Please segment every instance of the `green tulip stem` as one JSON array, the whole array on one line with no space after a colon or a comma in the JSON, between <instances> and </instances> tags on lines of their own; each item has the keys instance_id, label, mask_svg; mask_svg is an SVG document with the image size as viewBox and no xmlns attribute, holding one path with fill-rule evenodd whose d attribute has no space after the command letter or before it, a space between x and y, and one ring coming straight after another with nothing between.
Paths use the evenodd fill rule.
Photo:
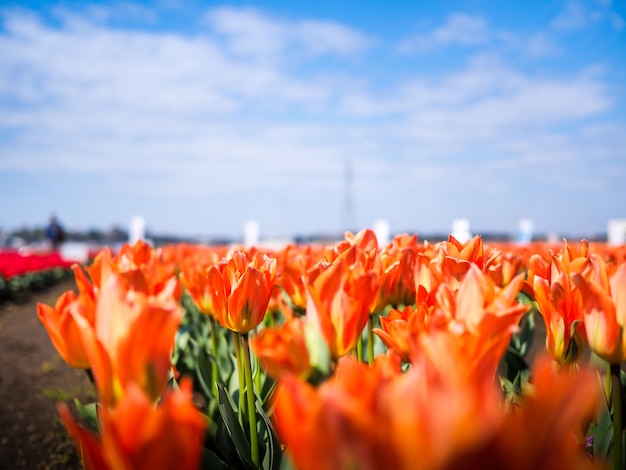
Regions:
<instances>
[{"instance_id":1,"label":"green tulip stem","mask_svg":"<svg viewBox=\"0 0 626 470\"><path fill-rule=\"evenodd\" d=\"M368 363L371 367L374 361L374 345L373 322L373 317L371 314L368 318L367 332L368 336L367 344L368 350Z\"/></svg>"},{"instance_id":2,"label":"green tulip stem","mask_svg":"<svg viewBox=\"0 0 626 470\"><path fill-rule=\"evenodd\" d=\"M260 362L253 354L252 356L255 361L256 372L254 375L254 381L256 389L255 389L257 393L261 396L262 390L262 375L261 377L262 370Z\"/></svg>"},{"instance_id":3,"label":"green tulip stem","mask_svg":"<svg viewBox=\"0 0 626 470\"><path fill-rule=\"evenodd\" d=\"M356 354L358 362L361 362L362 360L363 340L362 335L358 337L356 348Z\"/></svg>"},{"instance_id":4,"label":"green tulip stem","mask_svg":"<svg viewBox=\"0 0 626 470\"><path fill-rule=\"evenodd\" d=\"M611 364L608 362L606 362L606 372L604 375L604 386L605 398L608 404L609 403L610 403L612 398L611 395L611 386L612 382L611 369Z\"/></svg>"},{"instance_id":5,"label":"green tulip stem","mask_svg":"<svg viewBox=\"0 0 626 470\"><path fill-rule=\"evenodd\" d=\"M254 384L252 374L250 351L248 333L241 333L242 345L242 353L244 361L246 386L247 397L248 417L250 432L251 456L252 461L257 467L259 464L259 453L257 431L257 427L255 403Z\"/></svg>"},{"instance_id":6,"label":"green tulip stem","mask_svg":"<svg viewBox=\"0 0 626 470\"><path fill-rule=\"evenodd\" d=\"M211 340L211 352L213 357L212 370L212 374L213 390L216 397L217 395L218 371L218 366L217 362L218 358L218 343L217 332L216 319L210 316Z\"/></svg>"},{"instance_id":7,"label":"green tulip stem","mask_svg":"<svg viewBox=\"0 0 626 470\"><path fill-rule=\"evenodd\" d=\"M237 364L238 379L239 385L239 411L242 415L244 412L245 402L243 392L245 388L244 366L242 361L241 342L239 333L233 331L233 335L235 352Z\"/></svg>"},{"instance_id":8,"label":"green tulip stem","mask_svg":"<svg viewBox=\"0 0 626 470\"><path fill-rule=\"evenodd\" d=\"M612 383L613 420L614 455L614 464L616 470L623 468L623 454L622 431L622 413L621 392L620 369L620 364L611 364L610 367Z\"/></svg>"}]
</instances>

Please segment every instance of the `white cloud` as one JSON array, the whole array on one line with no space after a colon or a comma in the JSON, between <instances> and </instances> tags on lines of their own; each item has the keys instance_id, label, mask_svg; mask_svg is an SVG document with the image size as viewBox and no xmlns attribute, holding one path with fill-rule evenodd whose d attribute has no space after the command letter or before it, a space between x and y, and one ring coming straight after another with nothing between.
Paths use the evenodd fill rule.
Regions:
<instances>
[{"instance_id":1,"label":"white cloud","mask_svg":"<svg viewBox=\"0 0 626 470\"><path fill-rule=\"evenodd\" d=\"M466 46L475 46L486 42L490 39L491 33L487 22L484 17L460 13L455 13L448 17L445 24L427 33L414 35L401 42L398 48L401 52L424 51L431 51L447 45L458 44Z\"/></svg>"},{"instance_id":2,"label":"white cloud","mask_svg":"<svg viewBox=\"0 0 626 470\"><path fill-rule=\"evenodd\" d=\"M432 33L433 39L440 44L448 44L452 43L467 44L471 45L483 43L487 40L489 36L487 23L484 18L476 16L461 14L456 14L449 17L447 22L443 27L436 30Z\"/></svg>"},{"instance_id":3,"label":"white cloud","mask_svg":"<svg viewBox=\"0 0 626 470\"><path fill-rule=\"evenodd\" d=\"M396 50L401 53L423 53L437 51L447 46L456 45L461 45L474 50L480 47L490 46L492 50L500 50L504 52L513 52L525 58L540 59L557 56L562 53L562 49L556 44L552 35L545 31L532 32L522 34L508 30L502 30L491 27L485 17L460 13L455 13L448 16L443 25L426 33L415 34L404 39L396 46Z\"/></svg>"},{"instance_id":4,"label":"white cloud","mask_svg":"<svg viewBox=\"0 0 626 470\"><path fill-rule=\"evenodd\" d=\"M565 8L553 21L551 26L557 30L565 30L578 29L587 26L590 21L590 17L589 14L582 3L577 1L568 1Z\"/></svg>"},{"instance_id":5,"label":"white cloud","mask_svg":"<svg viewBox=\"0 0 626 470\"><path fill-rule=\"evenodd\" d=\"M273 223L277 232L336 230L341 221L345 158L353 160L355 203L361 225L386 216L394 227L434 229L447 226L452 217L469 215L479 225L497 224L502 213L516 221L507 211L514 203L531 213L543 204L539 201L533 206L517 193L530 187L544 195L551 188L570 193L585 181L584 190L614 191L621 168L618 151L626 146L624 125L601 119L617 102L607 82L608 69L590 67L565 77L526 73L500 56L477 54L463 66L432 74L419 70L390 77L385 86L375 85L366 74L337 68L332 61L317 64L319 55L364 53L371 40L350 28L333 22L275 20L254 10L217 9L210 12L207 30L193 36L106 26L106 21L80 16L66 24L50 26L36 16L4 12L4 32L0 34L0 187L6 175L63 175L63 188L76 186L107 201L87 216L81 198L62 201L80 217L115 217L115 213L144 213L165 227L170 222L193 234L207 229L204 220L224 220L217 233L238 230L243 220L254 216ZM432 34L440 44L475 40L487 23L466 21L464 33L450 31L450 24L464 24L458 18ZM315 73L301 73L299 65L316 63ZM598 163L588 166L590 155ZM552 213L542 219L550 223Z\"/></svg>"},{"instance_id":6,"label":"white cloud","mask_svg":"<svg viewBox=\"0 0 626 470\"><path fill-rule=\"evenodd\" d=\"M522 50L527 52L528 55L533 58L539 58L554 57L561 54L562 50L554 41L550 35L546 33L537 33L530 36L525 42L524 48Z\"/></svg>"},{"instance_id":7,"label":"white cloud","mask_svg":"<svg viewBox=\"0 0 626 470\"><path fill-rule=\"evenodd\" d=\"M624 20L621 15L614 10L610 2L599 1L594 4L590 2L586 3L576 0L572 0L567 3L565 7L551 23L553 29L559 31L572 31L586 28L600 22L607 21L615 31L621 31L624 27Z\"/></svg>"},{"instance_id":8,"label":"white cloud","mask_svg":"<svg viewBox=\"0 0 626 470\"><path fill-rule=\"evenodd\" d=\"M52 7L53 16L65 24L75 27L88 27L92 23L105 23L112 20L125 21L139 21L145 24L154 24L158 20L158 16L155 11L145 6L135 3L121 1L106 6L94 4L86 4L80 12L61 5Z\"/></svg>"},{"instance_id":9,"label":"white cloud","mask_svg":"<svg viewBox=\"0 0 626 470\"><path fill-rule=\"evenodd\" d=\"M229 49L236 54L248 57L259 57L265 60L269 58L279 58L290 49L296 47L301 51L311 55L331 54L343 56L366 50L374 41L355 30L330 21L299 21L295 22L279 21L270 18L253 9L247 9L241 10L228 7L223 7L209 11L204 20L215 30L226 38Z\"/></svg>"},{"instance_id":10,"label":"white cloud","mask_svg":"<svg viewBox=\"0 0 626 470\"><path fill-rule=\"evenodd\" d=\"M445 74L440 77L418 76L399 86L397 94L386 99L370 94L347 95L343 103L344 112L364 116L379 116L391 113L405 115L420 135L430 136L434 141L440 141L454 129L453 134L464 133L468 139L477 140L490 139L506 130L517 131L564 123L596 115L610 108L612 104L608 90L601 78L600 71L593 69L581 72L577 77L565 79L550 79L529 77L507 66L499 60L479 56L474 59L465 70L452 74Z\"/></svg>"},{"instance_id":11,"label":"white cloud","mask_svg":"<svg viewBox=\"0 0 626 470\"><path fill-rule=\"evenodd\" d=\"M221 8L210 11L207 15L206 21L215 31L229 38L229 48L232 52L243 55L257 55L280 54L287 45L284 39L284 28L261 15L254 10L239 11L228 8Z\"/></svg>"}]
</instances>

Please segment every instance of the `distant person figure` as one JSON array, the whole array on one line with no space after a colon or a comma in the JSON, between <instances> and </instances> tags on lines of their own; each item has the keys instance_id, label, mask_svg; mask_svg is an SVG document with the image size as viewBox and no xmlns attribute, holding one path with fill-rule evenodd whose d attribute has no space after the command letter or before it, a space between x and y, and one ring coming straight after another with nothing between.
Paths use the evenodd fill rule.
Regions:
<instances>
[{"instance_id":1,"label":"distant person figure","mask_svg":"<svg viewBox=\"0 0 626 470\"><path fill-rule=\"evenodd\" d=\"M46 237L50 242L51 246L53 250L57 251L62 243L65 241L65 232L63 228L60 224L55 216L52 216L50 220L49 224L46 228L45 233Z\"/></svg>"}]
</instances>

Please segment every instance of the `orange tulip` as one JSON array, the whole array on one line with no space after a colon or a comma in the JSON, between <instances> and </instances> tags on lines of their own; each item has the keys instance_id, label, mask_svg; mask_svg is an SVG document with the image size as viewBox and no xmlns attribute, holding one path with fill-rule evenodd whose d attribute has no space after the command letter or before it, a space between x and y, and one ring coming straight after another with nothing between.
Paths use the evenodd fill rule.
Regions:
<instances>
[{"instance_id":1,"label":"orange tulip","mask_svg":"<svg viewBox=\"0 0 626 470\"><path fill-rule=\"evenodd\" d=\"M492 251L492 255L485 264L483 271L487 272L494 281L496 285L503 287L513 280L513 278L523 271L524 263L522 258L519 254L508 251L504 252L496 250Z\"/></svg>"},{"instance_id":2,"label":"orange tulip","mask_svg":"<svg viewBox=\"0 0 626 470\"><path fill-rule=\"evenodd\" d=\"M434 305L434 298L437 288L442 281L433 267L434 264L431 255L422 252L417 255L414 271L414 277L417 305L422 303L428 306Z\"/></svg>"},{"instance_id":3,"label":"orange tulip","mask_svg":"<svg viewBox=\"0 0 626 470\"><path fill-rule=\"evenodd\" d=\"M352 246L356 246L365 251L375 250L379 248L377 239L376 235L374 231L370 229L364 229L353 235L351 232L346 232L344 236L346 241Z\"/></svg>"},{"instance_id":4,"label":"orange tulip","mask_svg":"<svg viewBox=\"0 0 626 470\"><path fill-rule=\"evenodd\" d=\"M553 255L550 264L546 264L544 260L537 255L533 255L529 263L530 279L532 279L532 289L535 300L546 326L546 348L554 360L561 365L571 364L578 361L582 354L586 343L586 335L583 320L583 301L580 291L572 281L572 277L575 273L568 270L570 262L563 263L559 256ZM577 269L582 271L590 262L585 258L585 265L581 264Z\"/></svg>"},{"instance_id":5,"label":"orange tulip","mask_svg":"<svg viewBox=\"0 0 626 470\"><path fill-rule=\"evenodd\" d=\"M210 316L217 319L217 313L213 303L213 298L210 291L210 287L207 280L207 271L210 265L186 263L182 266L180 276L180 281L190 296L194 304L202 314Z\"/></svg>"},{"instance_id":6,"label":"orange tulip","mask_svg":"<svg viewBox=\"0 0 626 470\"><path fill-rule=\"evenodd\" d=\"M217 319L217 313L213 304L213 298L211 295L211 290L206 275L209 268L217 264L219 260L215 251L198 248L197 250L188 252L186 258L179 260L178 264L180 268L180 281L192 300L194 304L202 314L207 315Z\"/></svg>"},{"instance_id":7,"label":"orange tulip","mask_svg":"<svg viewBox=\"0 0 626 470\"><path fill-rule=\"evenodd\" d=\"M313 268L316 262L315 253L312 247L308 246L303 248L290 245L285 248L281 261L280 272L278 275L278 284L284 291L292 305L303 312L306 308L306 289L304 279L307 270Z\"/></svg>"},{"instance_id":8,"label":"orange tulip","mask_svg":"<svg viewBox=\"0 0 626 470\"><path fill-rule=\"evenodd\" d=\"M71 312L80 330L82 340L99 393L100 401L106 406L112 406L123 396L129 384L136 384L154 400L158 399L166 384L171 364L170 357L175 335L182 318L182 310L174 298L166 299L161 295L157 297L150 296L140 290L133 290L133 286L128 284L129 279L114 271L112 266L104 262L99 273L100 285L93 324L77 310ZM170 283L175 283L176 279L171 279ZM164 292L172 289L164 287Z\"/></svg>"},{"instance_id":9,"label":"orange tulip","mask_svg":"<svg viewBox=\"0 0 626 470\"><path fill-rule=\"evenodd\" d=\"M482 243L471 245L471 252L462 254L466 257L470 256L470 260L461 256L458 246L463 246L450 235L450 241L446 243L439 243L433 246L427 245L419 252L415 270L416 291L418 302L426 300L439 284L445 283L453 290L457 290L461 280L465 275L472 264L477 265L481 270L484 260L482 253ZM477 248L481 249L476 253ZM472 253L476 256L471 257Z\"/></svg>"},{"instance_id":10,"label":"orange tulip","mask_svg":"<svg viewBox=\"0 0 626 470\"><path fill-rule=\"evenodd\" d=\"M476 265L472 264L459 286L458 291L455 292L445 284L440 285L436 295L437 303L436 312L466 329L473 331L483 320L488 315L503 317L511 316L518 317L528 310L527 306L517 303L516 298L523 280L523 274L518 275L504 288L497 287L488 275L483 273Z\"/></svg>"},{"instance_id":11,"label":"orange tulip","mask_svg":"<svg viewBox=\"0 0 626 470\"><path fill-rule=\"evenodd\" d=\"M161 262L170 269L173 267L175 272L177 268L183 269L180 267L187 264L200 264L208 266L219 262L227 253L227 246L208 246L195 244L179 243L178 244L164 245L157 250Z\"/></svg>"},{"instance_id":12,"label":"orange tulip","mask_svg":"<svg viewBox=\"0 0 626 470\"><path fill-rule=\"evenodd\" d=\"M372 368L357 362L350 356L340 360L336 375L316 389L292 376L284 376L280 381L273 399L274 413L273 417L280 440L286 445L286 451L294 465L301 470L313 469L318 470L354 468L371 469L398 468L398 461L389 445L388 424L379 411L381 404L378 392L387 382L400 373L398 361L394 366L384 361L377 360Z\"/></svg>"},{"instance_id":13,"label":"orange tulip","mask_svg":"<svg viewBox=\"0 0 626 470\"><path fill-rule=\"evenodd\" d=\"M404 375L397 368L381 367L377 360L372 370L348 357L340 360L335 376L316 389L290 375L280 380L273 402L276 428L290 458L298 469L335 469L352 468L375 469L418 469L432 470L466 468L496 469L500 468L550 470L554 468L591 469L604 468L603 462L592 462L584 455L580 432L593 415L598 399L598 388L592 372L554 374L548 361L544 361L532 370L534 394L522 398L520 406L513 409L504 407L500 391L494 386L493 377L465 376L461 382L456 380L464 375L453 370L464 367L463 361L451 360L449 370L443 372L429 363L433 356L421 355Z\"/></svg>"},{"instance_id":14,"label":"orange tulip","mask_svg":"<svg viewBox=\"0 0 626 470\"><path fill-rule=\"evenodd\" d=\"M78 293L65 293L53 308L42 305L38 306L38 314L59 354L72 366L92 369L103 402L110 406L118 399L127 383L136 381L156 398L165 385L170 365L169 354L182 312L176 303L180 297L180 288L176 278L169 276L150 246L141 241L132 247L125 244L117 258L113 258L109 249L105 248L97 255L93 264L86 269L88 276L78 264L73 266Z\"/></svg>"},{"instance_id":15,"label":"orange tulip","mask_svg":"<svg viewBox=\"0 0 626 470\"><path fill-rule=\"evenodd\" d=\"M253 352L260 362L267 374L274 378L279 378L286 374L292 374L302 378L308 377L311 367L304 331L304 321L300 316L292 319L288 319L282 326L275 328L267 328L262 330L250 340L250 346Z\"/></svg>"},{"instance_id":16,"label":"orange tulip","mask_svg":"<svg viewBox=\"0 0 626 470\"><path fill-rule=\"evenodd\" d=\"M458 455L463 455L480 446L486 438L496 432L502 420L501 392L494 386L494 376L475 369L472 374L466 371L467 358L461 355L459 348L434 351L416 349L411 367L407 372L390 383L382 399L383 413L389 417L390 425L387 430L391 442L390 446L398 456L402 464L396 468L407 469L418 468L432 470L444 468L446 463ZM445 371L440 368L442 361L448 361ZM429 338L430 334L422 334L419 338ZM434 354L439 363L433 365ZM453 335L447 332L448 338L452 339ZM454 339L447 344L454 345Z\"/></svg>"},{"instance_id":17,"label":"orange tulip","mask_svg":"<svg viewBox=\"0 0 626 470\"><path fill-rule=\"evenodd\" d=\"M340 361L335 375L316 389L292 377L285 377L280 380L273 402L276 428L289 456L297 468L334 469L352 468L375 469L437 469L454 456L481 444L486 436L492 435L501 421L500 395L491 382L478 384L471 381L461 387L453 386L442 376L418 363L405 374L401 374L397 356L377 357L372 369L348 356Z\"/></svg>"},{"instance_id":18,"label":"orange tulip","mask_svg":"<svg viewBox=\"0 0 626 470\"><path fill-rule=\"evenodd\" d=\"M127 284L151 296L161 296L165 299L173 298L179 301L182 294L180 283L171 281L175 276L175 265L166 266L161 260L159 252L146 243L140 240L134 245L124 244L117 256L113 256L108 247L100 251L90 266L85 268L89 275L91 282L96 292L101 283L102 264L107 264L124 278Z\"/></svg>"},{"instance_id":19,"label":"orange tulip","mask_svg":"<svg viewBox=\"0 0 626 470\"><path fill-rule=\"evenodd\" d=\"M67 291L58 298L54 307L39 303L37 306L37 313L40 320L46 329L54 347L65 362L73 368L88 369L90 366L88 358L83 346L79 328L73 318L69 310L71 306L77 298L77 294L72 291Z\"/></svg>"},{"instance_id":20,"label":"orange tulip","mask_svg":"<svg viewBox=\"0 0 626 470\"><path fill-rule=\"evenodd\" d=\"M468 271L470 265L473 264L482 270L485 264L485 259L482 241L482 238L478 235L464 244L460 243L454 236L450 235L447 242L442 242L437 244L422 251L422 254L428 253L430 268L434 276L438 282L445 282L454 290L458 289L458 284Z\"/></svg>"},{"instance_id":21,"label":"orange tulip","mask_svg":"<svg viewBox=\"0 0 626 470\"><path fill-rule=\"evenodd\" d=\"M206 424L206 420L195 408L192 401L192 383L184 380L177 391L169 391L156 407L151 399L138 388L131 385L115 409L98 408L99 434L94 434L75 420L65 403L59 404L59 413L65 426L75 443L84 466L89 470L133 470L141 468L150 469L195 469L199 467Z\"/></svg>"},{"instance_id":22,"label":"orange tulip","mask_svg":"<svg viewBox=\"0 0 626 470\"><path fill-rule=\"evenodd\" d=\"M376 302L371 313L381 312L388 305L396 306L403 305L409 305L415 303L415 290L414 273L417 254L417 236L399 235L379 253L377 267L380 284Z\"/></svg>"},{"instance_id":23,"label":"orange tulip","mask_svg":"<svg viewBox=\"0 0 626 470\"><path fill-rule=\"evenodd\" d=\"M581 273L587 269L589 264L588 252L589 248L588 244L585 239L580 242L580 246L578 250L573 247L565 239L565 246L557 250L551 250L544 254L545 248L541 251L538 246L536 252L529 256L527 274L527 288L524 289L532 295L535 275L537 275L545 279L551 279L552 262L551 261L554 257L558 258L563 268L561 271L566 272L572 277L574 273Z\"/></svg>"},{"instance_id":24,"label":"orange tulip","mask_svg":"<svg viewBox=\"0 0 626 470\"><path fill-rule=\"evenodd\" d=\"M618 364L626 360L626 262L621 263L613 269L609 268L600 257L592 255L592 272L588 278L580 274L575 274L573 279L576 286L580 289L583 301L583 317L590 348L600 357L612 364Z\"/></svg>"},{"instance_id":25,"label":"orange tulip","mask_svg":"<svg viewBox=\"0 0 626 470\"><path fill-rule=\"evenodd\" d=\"M520 289L524 274L517 275L504 289L496 286L490 277L482 272L476 264L471 264L456 293L445 283L440 285L436 293L436 304L429 321L430 326L428 334L420 336L426 347L438 349L441 353L433 355L433 363L439 364L439 370L444 371L450 368L449 361L460 357L465 365L461 370L469 377L478 370L483 370L482 374L493 377L512 335L517 329L520 319L529 307L516 301L516 297ZM451 347L456 354L447 354L443 351Z\"/></svg>"},{"instance_id":26,"label":"orange tulip","mask_svg":"<svg viewBox=\"0 0 626 470\"><path fill-rule=\"evenodd\" d=\"M250 260L244 251L235 251L229 259L209 268L207 278L214 306L221 325L226 328L241 333L247 333L258 326L263 321L272 293L276 272L277 260L259 253Z\"/></svg>"},{"instance_id":27,"label":"orange tulip","mask_svg":"<svg viewBox=\"0 0 626 470\"><path fill-rule=\"evenodd\" d=\"M586 370L555 373L549 357L543 356L533 368L531 376L533 392L531 396L523 396L519 405L509 412L503 414L501 423L494 432L477 442L477 445L462 453L453 456L442 468L446 470L465 468L492 470L502 469L521 470L533 469L538 470L567 469L578 470L607 469L606 463L599 458L592 460L584 453L584 439L586 427L594 415L600 395L596 377L592 371Z\"/></svg>"},{"instance_id":28,"label":"orange tulip","mask_svg":"<svg viewBox=\"0 0 626 470\"><path fill-rule=\"evenodd\" d=\"M366 324L377 293L378 281L376 274L372 271L366 270L354 253L359 249L355 246L343 252L329 267L314 272L310 272L307 281L307 303L306 316L319 330L326 341L332 356L336 359L350 352L355 346ZM353 264L348 263L355 260Z\"/></svg>"},{"instance_id":29,"label":"orange tulip","mask_svg":"<svg viewBox=\"0 0 626 470\"><path fill-rule=\"evenodd\" d=\"M67 291L60 296L53 307L40 303L36 306L38 317L46 329L55 349L67 364L76 368L86 369L90 367L88 357L82 342L80 330L71 311L79 312L90 324L94 324L95 308L95 295L92 287L79 265L72 265L78 290L78 295L73 291Z\"/></svg>"},{"instance_id":30,"label":"orange tulip","mask_svg":"<svg viewBox=\"0 0 626 470\"><path fill-rule=\"evenodd\" d=\"M454 236L450 235L447 243L445 243L447 255L462 260L468 261L477 265L481 269L483 268L485 260L483 244L481 236L477 235L470 240L464 243L459 242Z\"/></svg>"},{"instance_id":31,"label":"orange tulip","mask_svg":"<svg viewBox=\"0 0 626 470\"><path fill-rule=\"evenodd\" d=\"M374 231L370 229L364 229L355 234L348 231L344 235L344 240L335 245L328 246L324 251L324 259L329 262L333 261L342 253L353 247L357 247L361 251L369 253L374 253L378 251L378 243L376 235Z\"/></svg>"},{"instance_id":32,"label":"orange tulip","mask_svg":"<svg viewBox=\"0 0 626 470\"><path fill-rule=\"evenodd\" d=\"M373 332L382 340L386 347L395 353L405 362L410 362L411 349L411 345L417 335L426 330L430 313L425 304L418 304L417 309L411 306L407 306L401 311L393 308L386 316L380 318L381 328L374 328Z\"/></svg>"}]
</instances>

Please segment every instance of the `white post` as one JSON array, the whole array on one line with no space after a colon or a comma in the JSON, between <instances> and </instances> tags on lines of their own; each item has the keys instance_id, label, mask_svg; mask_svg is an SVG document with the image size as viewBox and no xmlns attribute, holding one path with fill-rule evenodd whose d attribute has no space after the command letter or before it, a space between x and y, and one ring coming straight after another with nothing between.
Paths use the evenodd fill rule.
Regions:
<instances>
[{"instance_id":1,"label":"white post","mask_svg":"<svg viewBox=\"0 0 626 470\"><path fill-rule=\"evenodd\" d=\"M463 218L453 220L452 227L452 233L453 237L459 241L460 243L464 243L470 240L472 237L470 230L470 224L468 219Z\"/></svg>"},{"instance_id":2,"label":"white post","mask_svg":"<svg viewBox=\"0 0 626 470\"><path fill-rule=\"evenodd\" d=\"M244 229L244 245L248 247L257 246L259 242L259 222L252 220L245 222Z\"/></svg>"},{"instance_id":3,"label":"white post","mask_svg":"<svg viewBox=\"0 0 626 470\"><path fill-rule=\"evenodd\" d=\"M532 239L534 232L534 224L532 220L526 218L520 220L518 226L517 239L517 243L523 245L530 243Z\"/></svg>"},{"instance_id":4,"label":"white post","mask_svg":"<svg viewBox=\"0 0 626 470\"><path fill-rule=\"evenodd\" d=\"M383 219L375 221L374 226L374 231L376 235L379 248L382 248L386 246L390 243L390 226L387 220L381 220Z\"/></svg>"},{"instance_id":5,"label":"white post","mask_svg":"<svg viewBox=\"0 0 626 470\"><path fill-rule=\"evenodd\" d=\"M146 222L144 218L140 216L136 216L131 219L129 234L129 244L134 245L137 241L141 240L145 240L145 232Z\"/></svg>"},{"instance_id":6,"label":"white post","mask_svg":"<svg viewBox=\"0 0 626 470\"><path fill-rule=\"evenodd\" d=\"M626 244L626 219L611 219L608 224L607 237L607 241L609 245L616 246Z\"/></svg>"}]
</instances>

